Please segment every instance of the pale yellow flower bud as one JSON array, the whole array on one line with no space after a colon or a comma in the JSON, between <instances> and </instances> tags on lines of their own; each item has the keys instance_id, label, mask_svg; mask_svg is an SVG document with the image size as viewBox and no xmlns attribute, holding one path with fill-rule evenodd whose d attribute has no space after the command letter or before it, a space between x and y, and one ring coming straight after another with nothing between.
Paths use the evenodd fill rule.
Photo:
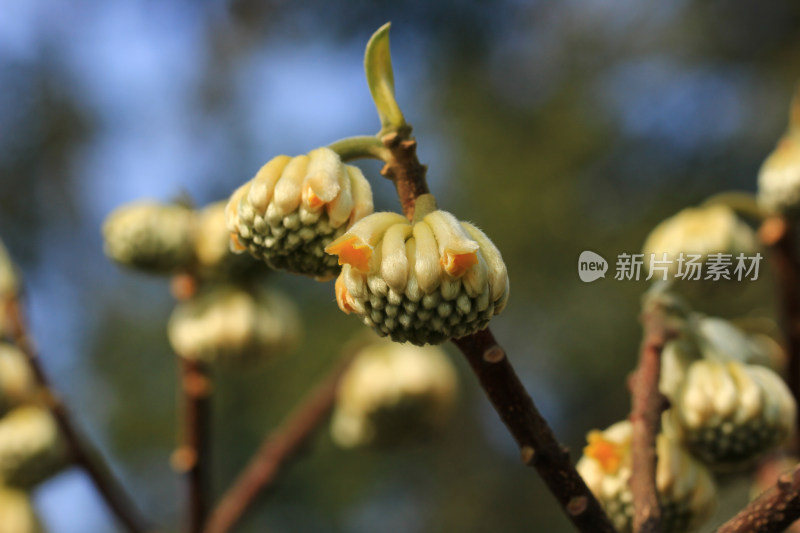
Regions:
<instances>
[{"instance_id":1,"label":"pale yellow flower bud","mask_svg":"<svg viewBox=\"0 0 800 533\"><path fill-rule=\"evenodd\" d=\"M195 213L186 207L148 202L137 202L122 206L109 215L103 225L103 232L106 254L115 261L126 266L153 273L171 273L189 267L194 263L193 236L195 229Z\"/></svg>"},{"instance_id":2,"label":"pale yellow flower bud","mask_svg":"<svg viewBox=\"0 0 800 533\"><path fill-rule=\"evenodd\" d=\"M787 215L795 219L800 213L800 90L796 95L791 105L788 130L778 143L776 147L763 163L758 175L758 202L762 209L768 213Z\"/></svg>"},{"instance_id":3,"label":"pale yellow flower bud","mask_svg":"<svg viewBox=\"0 0 800 533\"><path fill-rule=\"evenodd\" d=\"M204 279L212 279L216 280L235 279L240 280L255 273L269 271L262 262L256 260L249 255L233 253L230 248L230 236L226 226L225 217L225 210L227 201L213 203L198 212L197 228L193 244L197 262L198 274Z\"/></svg>"},{"instance_id":4,"label":"pale yellow flower bud","mask_svg":"<svg viewBox=\"0 0 800 533\"><path fill-rule=\"evenodd\" d=\"M335 442L345 448L395 445L407 440L427 435L441 425L450 413L457 387L455 370L444 352L434 347L421 348L406 344L380 342L365 347L358 353L342 378L331 423L331 432Z\"/></svg>"},{"instance_id":5,"label":"pale yellow flower bud","mask_svg":"<svg viewBox=\"0 0 800 533\"><path fill-rule=\"evenodd\" d=\"M700 359L690 365L684 382L673 399L671 422L683 441L691 452L708 464L724 469L746 466L763 454L786 440L793 431L796 407L794 399L782 379L773 371L765 367L745 364L735 361L724 362Z\"/></svg>"},{"instance_id":6,"label":"pale yellow flower bud","mask_svg":"<svg viewBox=\"0 0 800 533\"><path fill-rule=\"evenodd\" d=\"M321 280L330 279L340 271L336 259L324 254L324 248L332 241L344 233L348 226L373 211L371 188L358 167L343 164L336 152L324 147L293 158L284 155L274 158L260 169L256 176L233 193L226 208L226 219L234 250L241 251L247 250L274 268L312 276Z\"/></svg>"},{"instance_id":7,"label":"pale yellow flower bud","mask_svg":"<svg viewBox=\"0 0 800 533\"><path fill-rule=\"evenodd\" d=\"M0 414L4 414L10 409L33 400L36 394L37 385L29 364L24 354L12 344L0 343Z\"/></svg>"},{"instance_id":8,"label":"pale yellow flower bud","mask_svg":"<svg viewBox=\"0 0 800 533\"><path fill-rule=\"evenodd\" d=\"M662 525L664 533L683 533L696 530L711 516L716 505L716 489L711 474L707 468L684 451L677 441L664 432L656 437L657 468L656 473L656 487L662 510ZM628 420L616 423L603 431L592 431L587 435L588 444L576 467L620 533L632 532L633 498L629 485L631 473L631 452L632 426Z\"/></svg>"},{"instance_id":9,"label":"pale yellow flower bud","mask_svg":"<svg viewBox=\"0 0 800 533\"><path fill-rule=\"evenodd\" d=\"M0 487L0 533L44 533L44 530L32 504L31 498L28 492L23 490L6 487Z\"/></svg>"},{"instance_id":10,"label":"pale yellow flower bud","mask_svg":"<svg viewBox=\"0 0 800 533\"><path fill-rule=\"evenodd\" d=\"M68 452L55 420L48 410L35 406L23 406L13 410L0 419L0 485L29 488L59 472L68 463Z\"/></svg>"},{"instance_id":11,"label":"pale yellow flower bud","mask_svg":"<svg viewBox=\"0 0 800 533\"><path fill-rule=\"evenodd\" d=\"M677 275L681 253L686 260L690 255L700 255L699 261L704 263L710 254L731 254L733 258L742 253L749 257L758 251L757 239L753 229L738 218L730 207L720 204L713 204L687 208L657 225L646 239L643 249L645 264L649 270L651 253L659 261L669 261L665 265L670 277ZM654 272L654 279L661 279L660 272Z\"/></svg>"},{"instance_id":12,"label":"pale yellow flower bud","mask_svg":"<svg viewBox=\"0 0 800 533\"><path fill-rule=\"evenodd\" d=\"M12 318L9 314L10 307L5 303L18 295L20 282L17 268L11 259L1 240L0 243L0 338L13 335L13 331Z\"/></svg>"},{"instance_id":13,"label":"pale yellow flower bud","mask_svg":"<svg viewBox=\"0 0 800 533\"><path fill-rule=\"evenodd\" d=\"M168 325L169 339L175 352L184 357L201 360L211 363L217 362L226 363L270 358L288 351L295 345L298 336L299 322L296 308L290 300L278 291L261 289L247 289L233 285L222 285L210 288L176 307Z\"/></svg>"},{"instance_id":14,"label":"pale yellow flower bud","mask_svg":"<svg viewBox=\"0 0 800 533\"><path fill-rule=\"evenodd\" d=\"M17 269L10 257L1 240L0 243L0 300L4 299L17 293L19 289L19 279Z\"/></svg>"},{"instance_id":15,"label":"pale yellow flower bud","mask_svg":"<svg viewBox=\"0 0 800 533\"><path fill-rule=\"evenodd\" d=\"M509 292L507 271L499 251L484 233L472 225L460 222L449 213L435 209L413 224L400 215L393 213L375 213L364 218L326 248L327 253L338 255L343 268L336 285L336 298L341 309L347 313L354 313L379 334L400 342L439 344L451 338L462 337L485 328L491 318L505 307Z\"/></svg>"}]
</instances>

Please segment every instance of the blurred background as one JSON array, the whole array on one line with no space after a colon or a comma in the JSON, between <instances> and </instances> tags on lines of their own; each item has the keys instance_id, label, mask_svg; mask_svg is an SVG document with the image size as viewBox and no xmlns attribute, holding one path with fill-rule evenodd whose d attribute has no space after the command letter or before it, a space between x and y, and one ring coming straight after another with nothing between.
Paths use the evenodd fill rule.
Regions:
<instances>
[{"instance_id":1,"label":"blurred background","mask_svg":"<svg viewBox=\"0 0 800 533\"><path fill-rule=\"evenodd\" d=\"M512 294L508 308L492 325L538 405L577 459L589 428L603 428L626 416L630 404L625 382L636 361L640 332L637 315L645 282L605 280L582 284L575 269L579 252L592 249L613 262L618 253L638 253L650 227L680 209L726 189L754 190L758 167L784 129L789 100L800 75L800 4L794 0L637 2L632 0L347 2L229 0L177 1L0 0L0 235L24 271L32 331L53 380L148 515L168 530L180 523L183 492L167 461L177 439L176 364L166 341L165 323L173 305L166 280L123 271L104 257L99 225L112 209L132 200L190 198L199 206L223 198L277 153L298 154L345 136L375 133L379 127L362 72L363 48L372 32L390 19L398 100L418 139L420 160L429 165L429 182L442 207L482 227L502 250L510 271ZM463 379L457 413L437 439L392 452L344 452L333 446L325 429L269 499L243 522L241 531L374 533L572 531L534 471L521 467L517 449L456 352L450 351ZM337 310L332 286L278 273L271 280L293 294L301 306L306 334L298 350L277 362L243 373L218 373L214 446L215 492L221 493L264 435L338 357L341 345L363 327ZM52 533L105 533L119 530L81 471L72 469L51 480L37 492L37 503ZM724 285L696 302L698 309L727 316L771 316L773 289L765 272L761 282ZM374 185L377 209L399 208L390 184L370 161L361 166ZM733 479L714 521L720 522L745 503L747 481Z\"/></svg>"}]
</instances>

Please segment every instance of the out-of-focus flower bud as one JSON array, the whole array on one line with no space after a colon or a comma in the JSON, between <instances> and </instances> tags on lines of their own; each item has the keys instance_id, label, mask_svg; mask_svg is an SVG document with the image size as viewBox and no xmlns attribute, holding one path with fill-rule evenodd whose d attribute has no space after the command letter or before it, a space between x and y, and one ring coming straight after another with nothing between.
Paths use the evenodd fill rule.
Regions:
<instances>
[{"instance_id":1,"label":"out-of-focus flower bud","mask_svg":"<svg viewBox=\"0 0 800 533\"><path fill-rule=\"evenodd\" d=\"M763 163L759 172L758 183L758 201L761 208L768 213L785 215L796 219L800 214L800 90L795 95L791 105L788 130L779 141L776 147Z\"/></svg>"},{"instance_id":2,"label":"out-of-focus flower bud","mask_svg":"<svg viewBox=\"0 0 800 533\"><path fill-rule=\"evenodd\" d=\"M26 491L18 489L6 487L0 487L0 533L43 533L44 530L40 522L33 507L30 496Z\"/></svg>"},{"instance_id":3,"label":"out-of-focus flower bud","mask_svg":"<svg viewBox=\"0 0 800 533\"><path fill-rule=\"evenodd\" d=\"M662 393L669 398L673 398L685 380L686 374L691 363L700 357L697 347L694 343L686 339L675 339L669 341L665 344L661 354L661 368L659 388Z\"/></svg>"},{"instance_id":4,"label":"out-of-focus flower bud","mask_svg":"<svg viewBox=\"0 0 800 533\"><path fill-rule=\"evenodd\" d=\"M210 288L176 307L168 325L169 339L175 352L183 357L202 360L211 363L267 359L290 350L294 345L298 336L299 320L295 305L280 292L272 290L243 288L235 285L223 285Z\"/></svg>"},{"instance_id":5,"label":"out-of-focus flower bud","mask_svg":"<svg viewBox=\"0 0 800 533\"><path fill-rule=\"evenodd\" d=\"M413 224L399 214L384 212L365 217L325 249L328 253L338 255L342 271L336 283L336 296L339 306L344 312L357 314L364 323L383 336L387 335L397 342L410 342L417 345L442 343L451 338L458 338L486 328L492 316L504 310L509 294L509 283L506 268L499 251L483 232L471 224L459 221L449 212L434 210Z\"/></svg>"},{"instance_id":6,"label":"out-of-focus flower bud","mask_svg":"<svg viewBox=\"0 0 800 533\"><path fill-rule=\"evenodd\" d=\"M656 449L657 457L656 484L659 501L662 509L662 521L663 531L669 533L682 533L696 530L710 517L716 505L716 489L711 475L707 468L684 451L678 442L663 433L657 436ZM587 437L588 443L581 458L577 464L577 469L601 504L620 533L632 532L633 496L628 484L631 474L631 452L632 426L629 421L621 421L602 431L591 431Z\"/></svg>"},{"instance_id":7,"label":"out-of-focus flower bud","mask_svg":"<svg viewBox=\"0 0 800 533\"><path fill-rule=\"evenodd\" d=\"M67 465L68 458L67 447L61 435L56 422L48 410L31 405L16 408L0 419L0 485L24 488L29 488L54 475Z\"/></svg>"},{"instance_id":8,"label":"out-of-focus flower bud","mask_svg":"<svg viewBox=\"0 0 800 533\"><path fill-rule=\"evenodd\" d=\"M1 240L0 242L0 339L8 336L12 336L14 328L12 322L13 318L9 315L10 307L7 303L11 299L16 297L19 290L19 284L20 282L17 269L6 250Z\"/></svg>"},{"instance_id":9,"label":"out-of-focus flower bud","mask_svg":"<svg viewBox=\"0 0 800 533\"><path fill-rule=\"evenodd\" d=\"M227 201L213 203L206 207L198 213L197 229L195 233L194 250L197 261L198 274L202 279L225 280L241 280L255 273L269 271L263 263L246 254L233 253L230 248L230 235L225 223L225 210Z\"/></svg>"},{"instance_id":10,"label":"out-of-focus flower bud","mask_svg":"<svg viewBox=\"0 0 800 533\"><path fill-rule=\"evenodd\" d=\"M194 211L182 206L162 204L151 202L137 202L122 206L110 214L104 223L103 230L106 254L120 264L150 273L171 273L191 266L194 262L194 252L192 244L196 221Z\"/></svg>"},{"instance_id":11,"label":"out-of-focus flower bud","mask_svg":"<svg viewBox=\"0 0 800 533\"><path fill-rule=\"evenodd\" d=\"M719 204L714 204L697 207L687 208L657 225L646 239L643 250L646 268L650 268L650 258L652 253L656 261L668 261L661 264L667 269L668 277L677 276L680 265L685 265L682 275L686 275L686 265L680 261L681 253L685 262L692 256L701 256L694 262L703 264L711 254L731 254L734 259L741 253L748 257L756 253L758 248L756 235L752 228L738 218L730 207ZM658 280L663 278L660 272L655 271L652 279Z\"/></svg>"},{"instance_id":12,"label":"out-of-focus flower bud","mask_svg":"<svg viewBox=\"0 0 800 533\"><path fill-rule=\"evenodd\" d=\"M689 450L696 456L708 464L724 470L745 466L789 437L794 427L796 404L784 381L774 371L758 365L748 365L733 361L724 362L702 359L692 363L688 370L685 381L673 399L670 422Z\"/></svg>"},{"instance_id":13,"label":"out-of-focus flower bud","mask_svg":"<svg viewBox=\"0 0 800 533\"><path fill-rule=\"evenodd\" d=\"M32 401L36 394L37 387L33 374L24 354L12 344L0 343L0 414L4 414L9 410L22 404Z\"/></svg>"},{"instance_id":14,"label":"out-of-focus flower bud","mask_svg":"<svg viewBox=\"0 0 800 533\"><path fill-rule=\"evenodd\" d=\"M333 440L345 448L394 445L430 433L442 424L451 410L457 388L456 373L445 353L436 347L417 347L407 344L381 342L364 347L356 356L342 379L331 424Z\"/></svg>"},{"instance_id":15,"label":"out-of-focus flower bud","mask_svg":"<svg viewBox=\"0 0 800 533\"><path fill-rule=\"evenodd\" d=\"M17 269L10 257L1 240L0 243L0 300L5 299L17 293L19 289L19 279Z\"/></svg>"},{"instance_id":16,"label":"out-of-focus flower bud","mask_svg":"<svg viewBox=\"0 0 800 533\"><path fill-rule=\"evenodd\" d=\"M322 147L297 157L277 156L261 168L254 178L234 192L226 208L226 219L234 251L247 250L257 258L262 258L271 267L311 276L321 280L330 279L340 271L335 259L324 254L324 248L354 222L374 211L370 185L357 167L343 164L338 155L329 148Z\"/></svg>"}]
</instances>

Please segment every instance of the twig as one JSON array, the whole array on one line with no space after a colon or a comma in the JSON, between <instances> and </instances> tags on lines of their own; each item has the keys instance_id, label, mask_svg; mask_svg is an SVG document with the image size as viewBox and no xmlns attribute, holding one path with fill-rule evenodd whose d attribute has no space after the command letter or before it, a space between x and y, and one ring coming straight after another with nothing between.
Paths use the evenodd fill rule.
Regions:
<instances>
[{"instance_id":1,"label":"twig","mask_svg":"<svg viewBox=\"0 0 800 533\"><path fill-rule=\"evenodd\" d=\"M770 262L774 272L778 292L780 324L783 333L788 361L787 370L787 383L796 401L800 406L800 283L794 239L795 235L786 219L777 216L765 219L759 230L760 241L768 248ZM800 454L800 438L794 437L794 452ZM797 411L796 427L800 429L800 410Z\"/></svg>"},{"instance_id":2,"label":"twig","mask_svg":"<svg viewBox=\"0 0 800 533\"><path fill-rule=\"evenodd\" d=\"M334 404L339 381L351 357L347 356L344 362L340 364L309 393L284 420L279 427L267 436L256 453L221 499L212 513L204 529L204 533L224 533L230 531L259 496L272 487L283 470L298 453L313 435L315 431L326 419Z\"/></svg>"},{"instance_id":3,"label":"twig","mask_svg":"<svg viewBox=\"0 0 800 533\"><path fill-rule=\"evenodd\" d=\"M615 531L600 505L570 462L568 450L557 441L551 429L538 410L519 379L504 352L488 329L453 341L467 359L494 408L520 447L523 462L535 468L564 509L568 517L580 532L606 532L611 533Z\"/></svg>"},{"instance_id":4,"label":"twig","mask_svg":"<svg viewBox=\"0 0 800 533\"><path fill-rule=\"evenodd\" d=\"M187 533L201 533L208 511L208 492L210 465L210 404L211 386L207 366L201 361L185 357L179 357L181 368L181 388L183 400L183 411L182 415L183 427L182 444L172 456L173 469L185 474L188 487L188 507L186 529Z\"/></svg>"},{"instance_id":5,"label":"twig","mask_svg":"<svg viewBox=\"0 0 800 533\"><path fill-rule=\"evenodd\" d=\"M402 131L405 135L396 132L385 135L381 139L385 146L389 149L390 157L381 171L382 175L392 180L396 188L404 213L409 220L413 219L415 202L417 197L430 192L425 179L427 167L419 162L416 153L417 141L407 136L411 131L410 127Z\"/></svg>"},{"instance_id":6,"label":"twig","mask_svg":"<svg viewBox=\"0 0 800 533\"><path fill-rule=\"evenodd\" d=\"M647 310L643 313L644 337L641 348L639 364L632 381L632 410L630 416L632 427L631 453L632 457L632 471L629 484L633 497L634 514L633 521L633 531L637 533L653 533L661 531L661 511L657 494L656 477L656 437L660 427L661 415L667 406L667 399L659 392L659 385L662 350L667 341L677 333L667 325L663 315L657 308Z\"/></svg>"},{"instance_id":7,"label":"twig","mask_svg":"<svg viewBox=\"0 0 800 533\"><path fill-rule=\"evenodd\" d=\"M717 533L777 533L783 531L795 521L800 519L800 465L791 472L785 473L779 477L777 483L765 492L717 530Z\"/></svg>"},{"instance_id":8,"label":"twig","mask_svg":"<svg viewBox=\"0 0 800 533\"><path fill-rule=\"evenodd\" d=\"M67 407L54 390L46 374L32 343L29 339L18 296L14 295L0 305L7 305L7 315L11 321L13 341L25 355L38 385L47 396L47 405L54 417L64 438L68 444L74 462L88 474L98 492L121 523L132 533L144 533L153 530L141 515L119 481L115 478L110 468L95 445L79 430Z\"/></svg>"}]
</instances>

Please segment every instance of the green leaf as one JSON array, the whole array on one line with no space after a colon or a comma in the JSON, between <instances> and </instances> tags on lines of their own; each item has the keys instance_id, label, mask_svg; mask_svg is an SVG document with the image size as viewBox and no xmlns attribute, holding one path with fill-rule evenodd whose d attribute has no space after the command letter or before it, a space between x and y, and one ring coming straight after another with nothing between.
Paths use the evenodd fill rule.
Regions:
<instances>
[{"instance_id":1,"label":"green leaf","mask_svg":"<svg viewBox=\"0 0 800 533\"><path fill-rule=\"evenodd\" d=\"M386 23L373 34L367 45L365 53L365 70L368 86L376 106L381 123L381 131L379 135L395 132L407 126L402 113L396 101L394 91L394 81L389 42L389 30L392 23Z\"/></svg>"}]
</instances>

